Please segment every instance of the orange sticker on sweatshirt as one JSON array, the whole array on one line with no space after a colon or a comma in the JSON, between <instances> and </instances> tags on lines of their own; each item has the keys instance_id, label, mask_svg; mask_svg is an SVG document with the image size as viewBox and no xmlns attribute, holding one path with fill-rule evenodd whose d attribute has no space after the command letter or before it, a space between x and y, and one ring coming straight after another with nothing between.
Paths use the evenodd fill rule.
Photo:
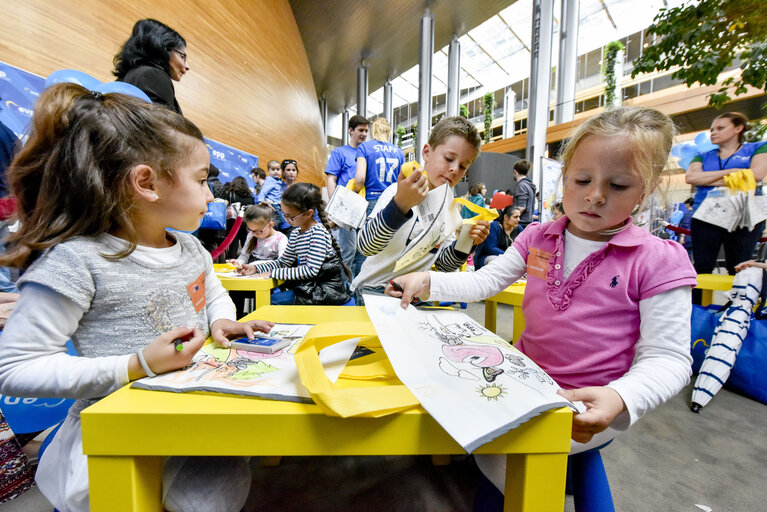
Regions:
<instances>
[{"instance_id":1,"label":"orange sticker on sweatshirt","mask_svg":"<svg viewBox=\"0 0 767 512\"><path fill-rule=\"evenodd\" d=\"M206 306L205 293L205 273L203 272L191 283L186 287L196 312L197 314Z\"/></svg>"},{"instance_id":2,"label":"orange sticker on sweatshirt","mask_svg":"<svg viewBox=\"0 0 767 512\"><path fill-rule=\"evenodd\" d=\"M546 280L549 269L550 261L552 254L549 252L544 251L540 249L531 247L529 251L527 262L527 272L528 276L534 276Z\"/></svg>"}]
</instances>

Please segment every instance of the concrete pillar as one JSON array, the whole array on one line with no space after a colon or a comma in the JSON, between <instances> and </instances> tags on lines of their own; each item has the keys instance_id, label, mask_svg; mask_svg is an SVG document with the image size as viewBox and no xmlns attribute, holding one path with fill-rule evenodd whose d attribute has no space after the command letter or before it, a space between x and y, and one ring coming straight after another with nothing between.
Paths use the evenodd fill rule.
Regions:
<instances>
[{"instance_id":1,"label":"concrete pillar","mask_svg":"<svg viewBox=\"0 0 767 512\"><path fill-rule=\"evenodd\" d=\"M532 164L533 173L531 177L534 183L538 184L538 190L542 189L540 166L540 157L545 156L546 142L546 132L549 121L549 110L551 86L551 57L553 30L553 16L554 0L533 0L533 17L532 22L530 90L528 118L526 157Z\"/></svg>"},{"instance_id":2,"label":"concrete pillar","mask_svg":"<svg viewBox=\"0 0 767 512\"><path fill-rule=\"evenodd\" d=\"M557 79L555 117L555 124L572 121L575 113L575 86L577 74L577 44L578 40L579 0L562 0L560 23L559 52L559 60L557 70Z\"/></svg>"},{"instance_id":3,"label":"concrete pillar","mask_svg":"<svg viewBox=\"0 0 767 512\"><path fill-rule=\"evenodd\" d=\"M327 145L328 123L328 118L327 101L323 94L320 100L320 107L322 123L323 133L323 142Z\"/></svg>"},{"instance_id":4,"label":"concrete pillar","mask_svg":"<svg viewBox=\"0 0 767 512\"><path fill-rule=\"evenodd\" d=\"M395 130L393 116L393 94L392 85L388 78L384 85L383 90L383 116L392 126L392 131L389 143L393 141L394 131Z\"/></svg>"},{"instance_id":5,"label":"concrete pillar","mask_svg":"<svg viewBox=\"0 0 767 512\"><path fill-rule=\"evenodd\" d=\"M514 118L516 98L516 93L509 87L507 87L504 96L504 109L503 116L504 114L503 133L502 138L509 138L514 136Z\"/></svg>"},{"instance_id":6,"label":"concrete pillar","mask_svg":"<svg viewBox=\"0 0 767 512\"><path fill-rule=\"evenodd\" d=\"M448 117L459 116L460 98L460 44L456 35L454 35L449 46L448 63L448 79L447 84L446 115Z\"/></svg>"},{"instance_id":7,"label":"concrete pillar","mask_svg":"<svg viewBox=\"0 0 767 512\"><path fill-rule=\"evenodd\" d=\"M432 75L432 68L434 20L427 7L421 20L420 33L419 58L419 85L418 122L415 153L419 163L423 164L422 157L422 150L429 137L431 127L432 107L432 89L431 85Z\"/></svg>"},{"instance_id":8,"label":"concrete pillar","mask_svg":"<svg viewBox=\"0 0 767 512\"><path fill-rule=\"evenodd\" d=\"M350 115L349 111L346 107L342 114L342 145L346 145L349 144L349 123Z\"/></svg>"},{"instance_id":9,"label":"concrete pillar","mask_svg":"<svg viewBox=\"0 0 767 512\"><path fill-rule=\"evenodd\" d=\"M359 65L357 72L357 114L367 118L367 107L368 85L368 69L363 65Z\"/></svg>"}]
</instances>

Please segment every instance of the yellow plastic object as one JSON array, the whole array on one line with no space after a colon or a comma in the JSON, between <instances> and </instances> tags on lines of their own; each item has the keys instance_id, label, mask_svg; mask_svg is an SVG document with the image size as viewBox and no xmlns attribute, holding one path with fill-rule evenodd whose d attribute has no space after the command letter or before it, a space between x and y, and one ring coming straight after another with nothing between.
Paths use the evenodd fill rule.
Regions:
<instances>
[{"instance_id":1,"label":"yellow plastic object","mask_svg":"<svg viewBox=\"0 0 767 512\"><path fill-rule=\"evenodd\" d=\"M460 197L454 199L454 203L459 203L478 215L471 218L462 220L464 224L475 224L479 220L484 220L490 222L498 217L498 213L496 209L490 208L486 208L479 206L465 198Z\"/></svg>"},{"instance_id":2,"label":"yellow plastic object","mask_svg":"<svg viewBox=\"0 0 767 512\"><path fill-rule=\"evenodd\" d=\"M380 387L353 387L341 388L330 382L324 371L318 355L321 349L347 339L360 336L367 341L376 335L373 325L369 322L333 322L317 325L309 331L295 353L295 360L301 382L308 391L316 404L329 416L350 417L378 417L404 411L419 405L418 401L402 383Z\"/></svg>"},{"instance_id":3,"label":"yellow plastic object","mask_svg":"<svg viewBox=\"0 0 767 512\"><path fill-rule=\"evenodd\" d=\"M748 192L756 190L756 181L751 169L741 169L724 176L723 175L723 180L728 188L732 191L737 191Z\"/></svg>"},{"instance_id":4,"label":"yellow plastic object","mask_svg":"<svg viewBox=\"0 0 767 512\"><path fill-rule=\"evenodd\" d=\"M346 187L348 189L353 191L354 189L355 183L355 179L353 178L347 182ZM364 198L365 196L365 190L364 184L358 194Z\"/></svg>"},{"instance_id":5,"label":"yellow plastic object","mask_svg":"<svg viewBox=\"0 0 767 512\"><path fill-rule=\"evenodd\" d=\"M400 168L400 171L404 176L406 178L416 169L422 168L421 167L417 160L404 163Z\"/></svg>"}]
</instances>

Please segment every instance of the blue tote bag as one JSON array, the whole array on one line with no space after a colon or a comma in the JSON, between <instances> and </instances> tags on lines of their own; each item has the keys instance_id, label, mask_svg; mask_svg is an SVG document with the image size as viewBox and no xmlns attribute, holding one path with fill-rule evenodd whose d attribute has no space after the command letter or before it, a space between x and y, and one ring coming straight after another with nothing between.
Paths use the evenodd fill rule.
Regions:
<instances>
[{"instance_id":1,"label":"blue tote bag","mask_svg":"<svg viewBox=\"0 0 767 512\"><path fill-rule=\"evenodd\" d=\"M200 229L221 230L226 229L226 213L227 207L226 203L219 201L214 201L208 204L208 209L201 222Z\"/></svg>"}]
</instances>

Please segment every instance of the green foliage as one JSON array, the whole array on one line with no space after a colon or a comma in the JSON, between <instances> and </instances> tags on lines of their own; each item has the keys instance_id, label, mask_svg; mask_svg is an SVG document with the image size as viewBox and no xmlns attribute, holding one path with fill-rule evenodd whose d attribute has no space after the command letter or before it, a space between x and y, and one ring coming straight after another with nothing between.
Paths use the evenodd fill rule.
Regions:
<instances>
[{"instance_id":1,"label":"green foliage","mask_svg":"<svg viewBox=\"0 0 767 512\"><path fill-rule=\"evenodd\" d=\"M621 51L626 47L619 41L612 41L606 45L604 49L602 70L605 80L605 100L607 108L613 106L615 102L616 86L615 66L618 54Z\"/></svg>"},{"instance_id":2,"label":"green foliage","mask_svg":"<svg viewBox=\"0 0 767 512\"><path fill-rule=\"evenodd\" d=\"M398 125L398 126L395 131L395 132L397 136L397 144L400 149L402 148L403 144L403 138L406 134L406 130L400 125Z\"/></svg>"},{"instance_id":3,"label":"green foliage","mask_svg":"<svg viewBox=\"0 0 767 512\"><path fill-rule=\"evenodd\" d=\"M676 69L671 77L681 80L689 87L696 84L705 85L716 85L719 75L736 60L740 59L740 73L725 80L717 92L709 96L709 105L718 108L731 99L731 91L735 96L746 93L748 85L767 91L767 17L764 13L765 0L702 0L696 5L686 5L670 9L661 9L647 33L661 37L655 44L644 49L643 55L634 61L633 77L641 73Z\"/></svg>"},{"instance_id":4,"label":"green foliage","mask_svg":"<svg viewBox=\"0 0 767 512\"><path fill-rule=\"evenodd\" d=\"M417 141L417 137L418 123L416 122L414 122L412 126L413 137L414 143Z\"/></svg>"},{"instance_id":5,"label":"green foliage","mask_svg":"<svg viewBox=\"0 0 767 512\"><path fill-rule=\"evenodd\" d=\"M467 105L463 104L461 104L459 108L459 115L467 119L469 118L469 111Z\"/></svg>"},{"instance_id":6,"label":"green foliage","mask_svg":"<svg viewBox=\"0 0 767 512\"><path fill-rule=\"evenodd\" d=\"M493 93L486 93L483 97L484 130L484 139L485 143L489 143L491 139L492 133L493 109L495 105L494 97Z\"/></svg>"}]
</instances>

